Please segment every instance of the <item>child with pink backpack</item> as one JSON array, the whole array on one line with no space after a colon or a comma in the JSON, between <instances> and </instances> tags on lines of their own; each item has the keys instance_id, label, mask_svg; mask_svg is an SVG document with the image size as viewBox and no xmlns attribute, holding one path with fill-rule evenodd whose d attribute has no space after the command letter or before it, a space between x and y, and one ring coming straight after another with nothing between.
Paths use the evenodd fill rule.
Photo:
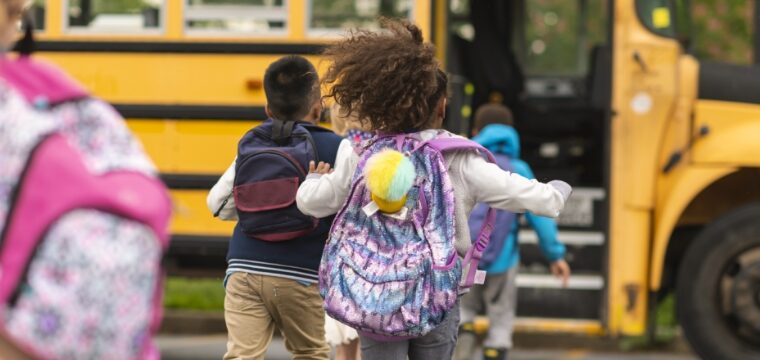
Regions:
<instances>
[{"instance_id":1,"label":"child with pink backpack","mask_svg":"<svg viewBox=\"0 0 760 360\"><path fill-rule=\"evenodd\" d=\"M475 243L471 245L468 217L476 203L485 203L497 208L557 217L572 189L560 180L545 184L503 171L494 163L491 153L475 143L440 129L445 113L447 80L435 57L433 45L423 43L420 28L405 22L384 21L385 32L356 31L347 39L328 48L325 54L332 62L323 82L331 87L328 94L345 112L365 121L376 133L375 137L353 146L345 139L339 148L334 170L324 164L316 165L297 192L297 206L305 214L322 217L337 213L323 256L319 272L321 293L325 300L325 310L333 318L356 329L361 337L362 359L451 359L455 347L459 319L458 298L476 283L482 283L485 274L476 268L493 229L494 210L489 211Z\"/></svg>"},{"instance_id":2,"label":"child with pink backpack","mask_svg":"<svg viewBox=\"0 0 760 360\"><path fill-rule=\"evenodd\" d=\"M15 37L20 19L28 2L19 0L0 0L0 275L0 358L73 359L157 359L161 356L151 338L160 325L163 282L162 256L168 248L171 205L167 190L157 176L154 166L119 114L54 66L29 56L34 45L31 27L27 24L25 37L18 44L19 56L4 53Z\"/></svg>"}]
</instances>

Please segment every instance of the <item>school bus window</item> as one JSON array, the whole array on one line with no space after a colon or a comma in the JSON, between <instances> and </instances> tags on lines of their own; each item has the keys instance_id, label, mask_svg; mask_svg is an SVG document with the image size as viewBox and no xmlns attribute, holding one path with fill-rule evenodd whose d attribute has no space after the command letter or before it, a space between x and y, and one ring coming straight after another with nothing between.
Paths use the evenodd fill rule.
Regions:
<instances>
[{"instance_id":1,"label":"school bus window","mask_svg":"<svg viewBox=\"0 0 760 360\"><path fill-rule=\"evenodd\" d=\"M391 18L412 18L412 0L356 0L352 1L338 0L311 0L310 6L309 29L313 32L338 32L345 29L358 27L368 29L379 29L377 20L379 16Z\"/></svg>"},{"instance_id":2,"label":"school bus window","mask_svg":"<svg viewBox=\"0 0 760 360\"><path fill-rule=\"evenodd\" d=\"M636 8L638 16L643 25L653 32L662 36L673 37L675 36L675 28L673 18L673 12L671 6L671 0L638 0L636 3Z\"/></svg>"},{"instance_id":3,"label":"school bus window","mask_svg":"<svg viewBox=\"0 0 760 360\"><path fill-rule=\"evenodd\" d=\"M73 30L100 33L109 33L140 32L160 29L162 17L161 15L164 1L160 0L69 0L67 7L68 28Z\"/></svg>"},{"instance_id":4,"label":"school bus window","mask_svg":"<svg viewBox=\"0 0 760 360\"><path fill-rule=\"evenodd\" d=\"M46 0L34 0L29 10L29 14L33 22L34 28L39 31L45 30L45 24Z\"/></svg>"},{"instance_id":5,"label":"school bus window","mask_svg":"<svg viewBox=\"0 0 760 360\"><path fill-rule=\"evenodd\" d=\"M692 48L696 56L701 59L723 62L748 65L752 63L753 43L753 30L755 37L760 36L760 17L752 16L757 13L754 7L760 6L760 2L756 0L723 1L717 2L702 0L691 0L691 12Z\"/></svg>"},{"instance_id":6,"label":"school bus window","mask_svg":"<svg viewBox=\"0 0 760 360\"><path fill-rule=\"evenodd\" d=\"M526 4L525 31L525 40L523 52L524 59L523 63L527 74L573 74L578 73L580 63L577 57L577 52L581 43L581 38L579 32L579 13L577 9L578 1L556 0L528 0Z\"/></svg>"},{"instance_id":7,"label":"school bus window","mask_svg":"<svg viewBox=\"0 0 760 360\"><path fill-rule=\"evenodd\" d=\"M284 0L188 0L185 15L186 27L190 32L201 33L212 33L216 32L225 33L254 34L261 34L284 33L287 25L287 11Z\"/></svg>"},{"instance_id":8,"label":"school bus window","mask_svg":"<svg viewBox=\"0 0 760 360\"><path fill-rule=\"evenodd\" d=\"M466 13L469 13L469 0L450 0L449 8L451 13L458 15Z\"/></svg>"},{"instance_id":9,"label":"school bus window","mask_svg":"<svg viewBox=\"0 0 760 360\"><path fill-rule=\"evenodd\" d=\"M474 26L472 24L472 20L470 14L470 0L450 0L449 6L450 12L448 20L449 26L449 30L456 36L469 42L473 41L475 34Z\"/></svg>"}]
</instances>

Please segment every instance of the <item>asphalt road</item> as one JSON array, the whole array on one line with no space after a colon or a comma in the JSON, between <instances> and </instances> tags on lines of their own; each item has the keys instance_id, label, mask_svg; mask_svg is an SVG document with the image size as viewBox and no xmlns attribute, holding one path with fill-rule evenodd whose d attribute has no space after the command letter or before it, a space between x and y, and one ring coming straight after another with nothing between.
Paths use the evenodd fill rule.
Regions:
<instances>
[{"instance_id":1,"label":"asphalt road","mask_svg":"<svg viewBox=\"0 0 760 360\"><path fill-rule=\"evenodd\" d=\"M157 340L162 352L164 360L221 360L226 346L226 337L222 335L214 335L212 336L162 336ZM596 352L582 349L564 350L530 350L516 349L510 355L510 360L604 360L608 359L631 360L696 360L694 356L686 354L676 354L659 352L633 353ZM289 360L290 356L280 338L275 338L266 355L267 360Z\"/></svg>"}]
</instances>

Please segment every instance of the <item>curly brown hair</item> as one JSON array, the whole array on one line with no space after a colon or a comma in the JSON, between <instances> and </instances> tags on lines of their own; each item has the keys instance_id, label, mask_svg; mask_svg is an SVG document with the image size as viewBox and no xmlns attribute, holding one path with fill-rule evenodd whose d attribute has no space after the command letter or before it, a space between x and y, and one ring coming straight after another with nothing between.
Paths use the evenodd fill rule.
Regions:
<instances>
[{"instance_id":1,"label":"curly brown hair","mask_svg":"<svg viewBox=\"0 0 760 360\"><path fill-rule=\"evenodd\" d=\"M330 88L325 97L332 97L345 113L353 115L370 125L373 130L392 133L421 130L431 126L437 104L446 93L447 79L435 56L435 50L432 44L424 43L420 28L408 22L381 19L381 24L386 31L376 32L364 30L353 30L347 38L326 49L324 53L331 64L322 82Z\"/></svg>"}]
</instances>

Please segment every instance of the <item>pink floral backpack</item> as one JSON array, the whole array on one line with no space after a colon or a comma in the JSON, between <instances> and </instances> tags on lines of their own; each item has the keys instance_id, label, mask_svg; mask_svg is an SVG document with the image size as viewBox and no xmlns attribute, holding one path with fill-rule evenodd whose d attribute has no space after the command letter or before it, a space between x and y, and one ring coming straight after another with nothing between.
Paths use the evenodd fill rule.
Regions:
<instances>
[{"instance_id":1,"label":"pink floral backpack","mask_svg":"<svg viewBox=\"0 0 760 360\"><path fill-rule=\"evenodd\" d=\"M0 56L0 331L33 357L48 359L156 359L160 356L151 339L159 324L161 315L162 273L160 262L169 240L170 201L165 187L156 176L154 167L119 115L108 105L92 97L76 83L52 66L23 55L16 60Z\"/></svg>"}]
</instances>

